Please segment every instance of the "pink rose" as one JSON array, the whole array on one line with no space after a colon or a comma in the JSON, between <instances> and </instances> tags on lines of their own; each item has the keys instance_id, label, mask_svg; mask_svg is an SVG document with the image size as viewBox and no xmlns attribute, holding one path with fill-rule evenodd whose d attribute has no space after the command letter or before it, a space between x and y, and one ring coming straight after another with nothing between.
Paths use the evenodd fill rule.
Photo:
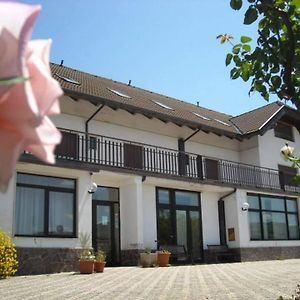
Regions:
<instances>
[{"instance_id":1,"label":"pink rose","mask_svg":"<svg viewBox=\"0 0 300 300\"><path fill-rule=\"evenodd\" d=\"M52 78L49 63L49 52L51 44L51 40L30 41L32 27L41 7L36 5L28 5L6 1L0 1L0 79L21 76L29 79L24 82L10 85L0 85L0 190L5 191L20 155L25 149L44 161L50 163L55 163L54 152L55 146L60 143L61 135L47 115L60 113L58 98L62 95L62 91L57 81Z\"/></svg>"}]
</instances>

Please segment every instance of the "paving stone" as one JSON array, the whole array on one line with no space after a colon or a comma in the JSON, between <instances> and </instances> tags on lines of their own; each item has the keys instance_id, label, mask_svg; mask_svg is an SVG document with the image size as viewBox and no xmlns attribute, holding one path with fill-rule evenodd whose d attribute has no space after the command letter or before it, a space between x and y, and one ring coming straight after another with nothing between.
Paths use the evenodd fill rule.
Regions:
<instances>
[{"instance_id":1,"label":"paving stone","mask_svg":"<svg viewBox=\"0 0 300 300\"><path fill-rule=\"evenodd\" d=\"M291 296L300 280L300 258L299 259L285 260L222 264L175 266L164 268L151 268L129 267L106 268L104 273L97 273L89 275L81 275L77 273L64 273L44 275L18 276L0 281L0 299L11 300L19 299L26 300L47 299L51 300L70 299L81 299L152 300L171 300L183 299L208 300L218 299L222 300L267 299L277 300L280 295L287 298Z\"/></svg>"}]
</instances>

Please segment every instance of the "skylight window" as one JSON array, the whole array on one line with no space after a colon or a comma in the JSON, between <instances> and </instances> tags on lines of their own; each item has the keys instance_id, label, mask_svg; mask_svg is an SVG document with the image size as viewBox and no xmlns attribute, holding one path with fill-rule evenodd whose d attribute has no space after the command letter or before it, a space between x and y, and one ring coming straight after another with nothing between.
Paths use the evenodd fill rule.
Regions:
<instances>
[{"instance_id":1,"label":"skylight window","mask_svg":"<svg viewBox=\"0 0 300 300\"><path fill-rule=\"evenodd\" d=\"M174 109L160 102L153 100L152 101L163 108L170 110L174 110Z\"/></svg>"},{"instance_id":2,"label":"skylight window","mask_svg":"<svg viewBox=\"0 0 300 300\"><path fill-rule=\"evenodd\" d=\"M224 125L227 126L231 126L231 125L218 119L213 119L218 122L219 122L219 123Z\"/></svg>"},{"instance_id":3,"label":"skylight window","mask_svg":"<svg viewBox=\"0 0 300 300\"><path fill-rule=\"evenodd\" d=\"M56 73L55 74L56 76L69 83L75 84L77 85L81 85L81 83L70 77L60 75Z\"/></svg>"},{"instance_id":4,"label":"skylight window","mask_svg":"<svg viewBox=\"0 0 300 300\"><path fill-rule=\"evenodd\" d=\"M109 88L107 88L108 90L117 95L121 97L131 99L131 97L123 93L113 89Z\"/></svg>"},{"instance_id":5,"label":"skylight window","mask_svg":"<svg viewBox=\"0 0 300 300\"><path fill-rule=\"evenodd\" d=\"M202 115L195 112L193 112L193 114L200 118L204 120L209 120L207 121L211 120L211 119Z\"/></svg>"}]
</instances>

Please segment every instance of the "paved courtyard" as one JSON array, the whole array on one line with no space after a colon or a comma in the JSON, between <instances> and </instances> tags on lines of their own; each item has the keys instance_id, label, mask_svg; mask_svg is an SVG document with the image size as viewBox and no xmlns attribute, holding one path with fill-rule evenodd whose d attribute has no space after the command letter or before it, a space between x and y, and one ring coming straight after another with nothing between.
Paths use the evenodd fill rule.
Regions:
<instances>
[{"instance_id":1,"label":"paved courtyard","mask_svg":"<svg viewBox=\"0 0 300 300\"><path fill-rule=\"evenodd\" d=\"M80 275L76 273L65 273L46 275L22 276L0 281L0 299L75 299L118 299L122 300L133 299L208 299L276 299L281 295L289 298L300 281L300 259L289 260L224 264L179 266L164 268L149 268L129 267L107 268L103 274Z\"/></svg>"}]
</instances>

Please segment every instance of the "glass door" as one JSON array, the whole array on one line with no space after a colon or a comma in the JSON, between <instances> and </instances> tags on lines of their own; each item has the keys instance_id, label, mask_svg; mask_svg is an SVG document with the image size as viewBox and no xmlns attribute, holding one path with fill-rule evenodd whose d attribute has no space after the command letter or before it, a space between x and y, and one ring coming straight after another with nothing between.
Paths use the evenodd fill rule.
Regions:
<instances>
[{"instance_id":1,"label":"glass door","mask_svg":"<svg viewBox=\"0 0 300 300\"><path fill-rule=\"evenodd\" d=\"M111 200L95 200L100 198L105 199L103 193L100 193L101 189L109 189L107 188L99 187L93 198L92 209L92 241L93 247L95 251L100 250L98 249L104 250L107 256L107 264L112 266L120 264L120 240L119 217L119 203ZM115 194L110 192L105 194L110 196ZM98 192L99 188L100 192Z\"/></svg>"},{"instance_id":2,"label":"glass door","mask_svg":"<svg viewBox=\"0 0 300 300\"><path fill-rule=\"evenodd\" d=\"M199 193L193 192L158 188L157 191L158 220L157 224L158 228L158 240L159 246L166 247L171 246L170 249L176 249L176 246L184 247L187 256L182 255L177 257L172 257L179 262L196 262L202 260L203 247L202 245L201 214Z\"/></svg>"}]
</instances>

